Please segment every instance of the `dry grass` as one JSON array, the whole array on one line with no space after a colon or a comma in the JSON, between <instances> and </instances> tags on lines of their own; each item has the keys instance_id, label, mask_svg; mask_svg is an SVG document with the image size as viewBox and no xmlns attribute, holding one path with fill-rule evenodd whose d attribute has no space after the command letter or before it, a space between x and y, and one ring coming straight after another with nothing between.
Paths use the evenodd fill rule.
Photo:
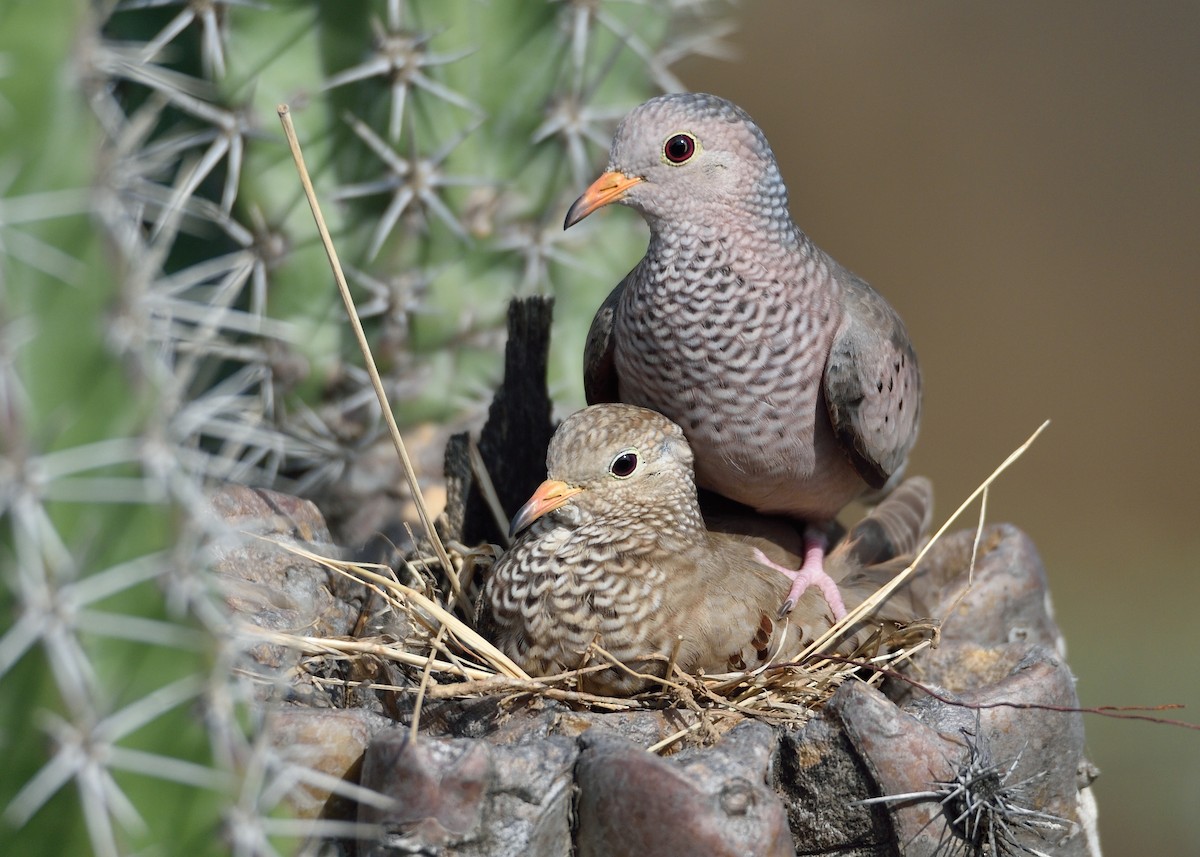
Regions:
<instances>
[{"instance_id":1,"label":"dry grass","mask_svg":"<svg viewBox=\"0 0 1200 857\"><path fill-rule=\"evenodd\" d=\"M976 541L982 532L989 485L1019 458L1049 423L1044 423L959 506L904 570L791 661L764 665L750 672L695 676L682 673L670 658L663 676L643 675L650 689L631 697L607 697L579 691L582 676L613 667L634 673L594 642L578 669L543 677L531 677L474 629L471 622L474 582L483 554L494 557L499 548L447 550L434 530L358 318L303 161L285 105L279 112L313 213L401 461L404 466L433 555L413 560L404 567L415 586L406 585L388 566L342 562L288 545L280 546L366 586L391 610L405 617L411 630L403 639L324 638L265 631L252 626L246 632L314 656L348 660L383 659L400 665L414 677L412 686L369 683L372 689L415 694L411 728L416 735L422 701L487 697L553 699L595 711L680 710L696 714L686 726L648 749L659 752L692 735L701 741L718 733L730 723L750 716L777 723L801 723L846 680L864 680L875 685L882 680L881 668L898 668L936 642L941 618L919 621L900 628L879 626L848 656L837 650L851 629L860 630L880 603L912 577L921 559L976 498L982 498ZM503 531L508 519L496 503L494 489L484 492ZM480 484L490 489L491 482L477 454L471 460ZM367 683L343 679L317 678L317 683L353 687ZM429 572L439 568L440 584Z\"/></svg>"},{"instance_id":2,"label":"dry grass","mask_svg":"<svg viewBox=\"0 0 1200 857\"><path fill-rule=\"evenodd\" d=\"M649 749L661 751L683 739L708 740L742 718L752 717L775 723L801 724L846 680L862 680L874 685L883 680L882 669L897 669L936 642L942 616L899 627L879 625L849 656L838 650L850 630L869 626L871 613L914 574L921 560L976 498L986 498L990 484L1028 448L1046 427L1045 423L1009 457L950 516L904 570L816 641L795 660L769 663L752 671L714 675L687 675L670 663L664 677L637 673L649 682L649 689L632 697L608 697L579 691L583 676L612 666L636 674L594 642L579 668L550 676L532 677L475 630L461 604L471 602L479 567L490 562L500 550L494 546L472 551L453 544L447 553L463 594L458 597L444 581L439 587L428 570L440 567L436 558L420 558L404 567L412 585L403 583L389 566L338 561L291 545L276 544L370 589L389 609L404 617L412 631L402 639L324 638L247 629L267 641L323 658L388 660L402 667L413 679L409 686L370 683L371 689L416 695L411 728L416 732L422 700L470 699L496 695L508 701L548 698L593 711L672 710L693 712L691 723ZM368 683L321 677L317 683L350 688ZM982 514L977 525L976 540L985 524Z\"/></svg>"}]
</instances>

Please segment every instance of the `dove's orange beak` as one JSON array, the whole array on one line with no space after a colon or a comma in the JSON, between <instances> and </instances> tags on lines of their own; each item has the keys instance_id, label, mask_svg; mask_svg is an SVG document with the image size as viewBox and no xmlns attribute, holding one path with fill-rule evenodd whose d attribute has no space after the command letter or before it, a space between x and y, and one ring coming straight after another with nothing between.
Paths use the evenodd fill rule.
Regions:
<instances>
[{"instance_id":1,"label":"dove's orange beak","mask_svg":"<svg viewBox=\"0 0 1200 857\"><path fill-rule=\"evenodd\" d=\"M582 488L570 486L563 482L555 480L546 480L537 489L528 501L524 504L511 521L509 533L510 538L525 529L536 520L549 512L562 506L573 496L581 492Z\"/></svg>"},{"instance_id":2,"label":"dove's orange beak","mask_svg":"<svg viewBox=\"0 0 1200 857\"><path fill-rule=\"evenodd\" d=\"M572 205L568 211L564 223L564 229L569 228L600 207L619 200L626 194L631 187L644 181L642 177L631 176L618 171L609 171L602 174Z\"/></svg>"}]
</instances>

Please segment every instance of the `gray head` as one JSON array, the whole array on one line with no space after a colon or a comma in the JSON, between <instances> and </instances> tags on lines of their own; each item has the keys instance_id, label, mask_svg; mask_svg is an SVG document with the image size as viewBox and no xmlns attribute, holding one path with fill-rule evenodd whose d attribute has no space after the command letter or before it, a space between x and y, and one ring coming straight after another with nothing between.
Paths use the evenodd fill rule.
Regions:
<instances>
[{"instance_id":1,"label":"gray head","mask_svg":"<svg viewBox=\"0 0 1200 857\"><path fill-rule=\"evenodd\" d=\"M699 519L693 476L693 455L680 427L655 411L624 404L604 404L588 407L563 420L551 441L547 458L548 478L513 519L511 530L516 533L547 513L554 512L557 520L573 524L600 519L640 519L660 513Z\"/></svg>"},{"instance_id":2,"label":"gray head","mask_svg":"<svg viewBox=\"0 0 1200 857\"><path fill-rule=\"evenodd\" d=\"M727 217L732 209L755 217L788 218L786 194L773 153L763 133L745 111L725 99L699 92L658 96L633 109L620 124L615 135L606 172L570 207L565 224L567 228L603 205L616 202L634 207L644 215L653 229L658 222L681 223Z\"/></svg>"}]
</instances>

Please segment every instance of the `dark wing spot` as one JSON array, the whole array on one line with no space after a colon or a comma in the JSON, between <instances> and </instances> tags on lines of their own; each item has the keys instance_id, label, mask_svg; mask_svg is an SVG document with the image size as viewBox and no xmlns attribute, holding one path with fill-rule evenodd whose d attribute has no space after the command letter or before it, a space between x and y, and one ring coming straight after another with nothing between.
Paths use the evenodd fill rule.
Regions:
<instances>
[{"instance_id":1,"label":"dark wing spot","mask_svg":"<svg viewBox=\"0 0 1200 857\"><path fill-rule=\"evenodd\" d=\"M760 621L760 625L755 634L752 644L760 654L758 655L762 657L761 652L767 647L773 628L771 621L768 616L763 616Z\"/></svg>"},{"instance_id":2,"label":"dark wing spot","mask_svg":"<svg viewBox=\"0 0 1200 857\"><path fill-rule=\"evenodd\" d=\"M878 380L877 385L877 392L882 392L883 386L883 382Z\"/></svg>"}]
</instances>

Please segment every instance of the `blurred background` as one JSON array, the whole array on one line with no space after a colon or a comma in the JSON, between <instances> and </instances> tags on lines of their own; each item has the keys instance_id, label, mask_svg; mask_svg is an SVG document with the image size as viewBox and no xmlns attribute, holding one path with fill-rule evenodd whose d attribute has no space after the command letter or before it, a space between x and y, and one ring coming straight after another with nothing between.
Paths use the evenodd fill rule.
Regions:
<instances>
[{"instance_id":1,"label":"blurred background","mask_svg":"<svg viewBox=\"0 0 1200 857\"><path fill-rule=\"evenodd\" d=\"M1021 526L1040 548L1084 706L1187 704L1162 714L1200 723L1200 651L1192 617L1200 602L1200 527L1196 523L1200 293L1200 5L1193 0L834 3L811 0L486 0L275 0L271 3L0 1L0 758L0 839L16 853L227 853L227 837L266 843L283 792L253 772L282 764L263 741L244 748L238 683L207 576L206 486L229 480L313 497L343 545L414 518L278 126L275 105L288 102L399 420L435 495L446 433L479 426L500 372L506 304L513 295L555 294L551 386L559 416L582 405L582 340L596 305L645 248L646 227L631 210L612 210L564 234L564 210L600 170L616 119L651 93L679 87L718 93L746 107L769 136L790 189L794 217L821 247L876 286L899 309L919 350L926 386L922 434L910 471L933 477L944 517L1046 418L1051 428L992 490L988 518ZM1108 854L1200 854L1200 732L1089 715L1085 724ZM128 749L195 764L177 783L145 777L147 755L128 767Z\"/></svg>"},{"instance_id":2,"label":"blurred background","mask_svg":"<svg viewBox=\"0 0 1200 857\"><path fill-rule=\"evenodd\" d=\"M677 70L690 89L717 93L742 105L764 129L779 160L797 223L838 260L876 286L900 311L919 350L926 386L922 432L910 470L934 478L940 516L945 515L1047 417L1052 426L990 493L989 519L1014 522L1033 537L1043 557L1084 706L1186 703L1188 711L1162 714L1200 723L1200 653L1194 612L1200 602L1200 527L1195 487L1200 478L1200 110L1200 4L1193 2L838 3L758 0L741 8L734 62L690 61ZM1089 715L1086 721L1089 755L1103 772L1096 786L1106 854L1200 854L1200 732Z\"/></svg>"}]
</instances>

